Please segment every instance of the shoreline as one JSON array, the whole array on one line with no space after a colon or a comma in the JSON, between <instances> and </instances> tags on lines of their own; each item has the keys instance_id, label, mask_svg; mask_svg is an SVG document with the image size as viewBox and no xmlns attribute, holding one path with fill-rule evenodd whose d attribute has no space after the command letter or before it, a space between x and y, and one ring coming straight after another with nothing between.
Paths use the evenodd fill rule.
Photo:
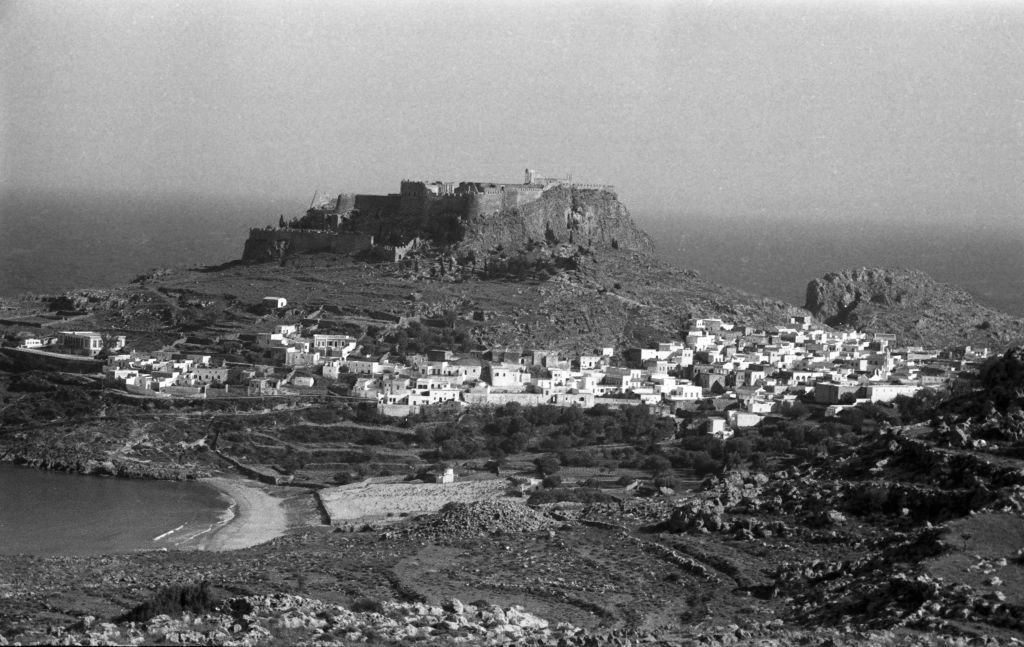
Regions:
<instances>
[{"instance_id":1,"label":"shoreline","mask_svg":"<svg viewBox=\"0 0 1024 647\"><path fill-rule=\"evenodd\" d=\"M290 527L283 499L272 496L259 486L240 479L221 477L208 477L196 480L214 488L231 501L229 512L233 514L224 522L213 528L212 532L204 538L197 538L194 545L181 547L187 549L217 552L242 549L261 544L282 536Z\"/></svg>"}]
</instances>

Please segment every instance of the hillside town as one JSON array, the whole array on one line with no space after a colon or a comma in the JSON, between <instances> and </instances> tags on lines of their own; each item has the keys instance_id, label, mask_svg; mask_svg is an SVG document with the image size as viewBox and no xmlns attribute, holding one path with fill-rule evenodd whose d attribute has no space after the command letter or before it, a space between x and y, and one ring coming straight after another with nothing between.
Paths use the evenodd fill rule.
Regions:
<instances>
[{"instance_id":1,"label":"hillside town","mask_svg":"<svg viewBox=\"0 0 1024 647\"><path fill-rule=\"evenodd\" d=\"M757 330L716 319L693 319L684 338L642 348L600 348L592 354L569 357L552 350L501 347L484 352L460 353L441 348L421 354L369 354L353 335L318 333L316 322L275 325L272 330L239 335L238 343L262 359L261 363L241 364L213 354L184 353L173 350L125 353L126 338L84 331L64 331L51 340L25 339L22 346L90 356L107 355L102 369L109 383L141 396L202 398L337 394L376 403L380 414L401 417L420 412L425 406L449 403L454 406L503 404L619 407L643 404L662 415L672 416L682 411L709 411L707 432L725 437L735 429L755 427L767 416L782 414L798 403L822 404L826 416L835 416L845 408L866 402L887 402L944 385L988 356L988 350L966 347L938 350L896 345L895 335L822 328L810 317L791 317L789 325ZM271 310L285 306L280 298L267 297Z\"/></svg>"}]
</instances>

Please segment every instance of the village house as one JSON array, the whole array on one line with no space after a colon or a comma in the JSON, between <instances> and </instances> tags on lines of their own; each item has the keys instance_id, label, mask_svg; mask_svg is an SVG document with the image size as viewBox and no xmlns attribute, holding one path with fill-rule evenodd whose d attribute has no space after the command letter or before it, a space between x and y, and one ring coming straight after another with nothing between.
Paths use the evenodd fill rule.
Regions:
<instances>
[{"instance_id":1,"label":"village house","mask_svg":"<svg viewBox=\"0 0 1024 647\"><path fill-rule=\"evenodd\" d=\"M103 351L106 343L108 351L115 352L125 346L127 338L123 335L109 336L105 342L103 334L89 331L60 331L57 335L57 347L60 352L94 357Z\"/></svg>"},{"instance_id":2,"label":"village house","mask_svg":"<svg viewBox=\"0 0 1024 647\"><path fill-rule=\"evenodd\" d=\"M349 335L335 334L314 334L312 338L312 347L314 351L319 353L324 357L338 357L345 359L356 348L357 340Z\"/></svg>"},{"instance_id":3,"label":"village house","mask_svg":"<svg viewBox=\"0 0 1024 647\"><path fill-rule=\"evenodd\" d=\"M287 299L283 297L267 296L262 298L262 306L268 310L279 310L285 308L287 305Z\"/></svg>"}]
</instances>

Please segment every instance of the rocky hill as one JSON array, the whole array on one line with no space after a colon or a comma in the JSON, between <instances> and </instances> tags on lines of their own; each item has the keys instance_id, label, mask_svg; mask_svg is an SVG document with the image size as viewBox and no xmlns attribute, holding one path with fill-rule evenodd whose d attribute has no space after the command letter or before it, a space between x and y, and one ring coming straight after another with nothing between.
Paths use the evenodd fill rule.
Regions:
<instances>
[{"instance_id":1,"label":"rocky hill","mask_svg":"<svg viewBox=\"0 0 1024 647\"><path fill-rule=\"evenodd\" d=\"M994 347L1003 347L1024 337L1024 321L979 304L968 292L935 281L919 270L888 268L862 268L831 273L810 282L807 288L805 308L821 321L830 326L851 326L864 330L896 333L902 342L942 346L957 344L973 344Z\"/></svg>"},{"instance_id":2,"label":"rocky hill","mask_svg":"<svg viewBox=\"0 0 1024 647\"><path fill-rule=\"evenodd\" d=\"M536 200L487 206L466 196L429 200L418 207L403 207L397 203L380 209L348 212L342 215L312 209L302 218L291 221L287 227L252 229L245 243L242 259L248 262L279 262L288 256L323 252L351 254L375 250L381 252L414 239L420 239L448 249L459 259L483 258L491 254L501 257L541 247L551 248L563 257L615 249L627 250L649 255L654 251L650 237L635 225L627 209L612 191L556 187L543 192Z\"/></svg>"},{"instance_id":3,"label":"rocky hill","mask_svg":"<svg viewBox=\"0 0 1024 647\"><path fill-rule=\"evenodd\" d=\"M542 242L546 244L567 244L578 249L600 250L615 249L631 250L649 255L654 251L650 237L636 226L626 208L611 191L581 190L559 187L545 192L540 199L517 208L468 217L463 224L463 238L459 247L479 253L484 253L497 248L512 251L524 249L532 242Z\"/></svg>"}]
</instances>

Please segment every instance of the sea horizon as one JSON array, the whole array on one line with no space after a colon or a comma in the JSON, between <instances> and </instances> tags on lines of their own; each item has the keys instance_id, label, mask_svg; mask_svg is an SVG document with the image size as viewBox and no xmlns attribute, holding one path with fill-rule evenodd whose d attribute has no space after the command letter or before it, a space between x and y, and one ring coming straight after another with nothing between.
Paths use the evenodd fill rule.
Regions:
<instances>
[{"instance_id":1,"label":"sea horizon","mask_svg":"<svg viewBox=\"0 0 1024 647\"><path fill-rule=\"evenodd\" d=\"M736 216L725 218L691 214L669 215L638 210L633 213L638 226L654 238L657 258L678 268L694 270L715 283L802 306L808 282L827 273L863 267L896 267L921 270L938 282L968 291L982 304L1018 316L1024 316L1024 233L1007 218L1004 224L973 228L968 221L931 225L924 232L909 224L879 222L851 223L844 227L808 225L806 220ZM123 284L154 269L217 265L239 259L249 228L276 224L279 214L291 219L303 212L304 202L289 198L190 196L167 195L143 198L136 196L9 192L0 197L0 222L8 235L0 253L0 298L25 294L52 294L77 289L103 289Z\"/></svg>"}]
</instances>

